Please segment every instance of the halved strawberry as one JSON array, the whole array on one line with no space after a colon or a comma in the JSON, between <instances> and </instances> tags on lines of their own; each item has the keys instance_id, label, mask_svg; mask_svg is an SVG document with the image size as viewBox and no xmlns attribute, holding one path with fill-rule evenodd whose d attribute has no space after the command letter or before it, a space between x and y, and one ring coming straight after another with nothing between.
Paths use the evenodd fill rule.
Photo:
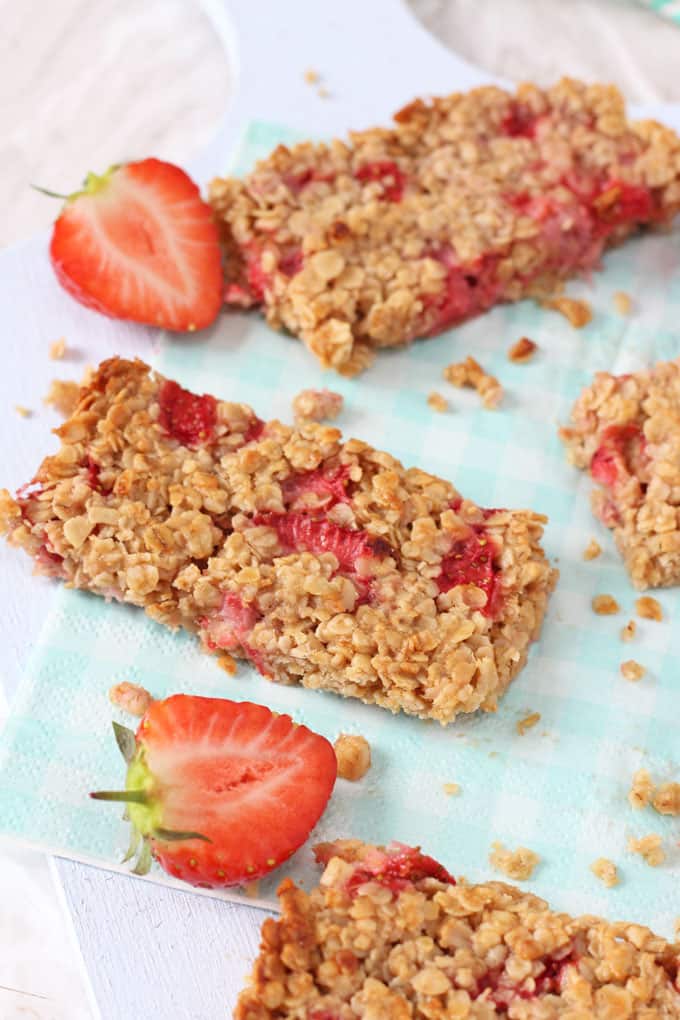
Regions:
<instances>
[{"instance_id":1,"label":"halved strawberry","mask_svg":"<svg viewBox=\"0 0 680 1020\"><path fill-rule=\"evenodd\" d=\"M127 860L139 852L135 873L142 874L149 870L152 854L168 873L194 885L223 888L262 877L289 858L303 843L322 814L335 784L337 765L332 745L323 737L262 705L196 696L176 695L150 705L136 733L114 723L117 742L128 762L126 791L92 793L94 799L126 801L133 832Z\"/></svg>"},{"instance_id":2,"label":"halved strawberry","mask_svg":"<svg viewBox=\"0 0 680 1020\"><path fill-rule=\"evenodd\" d=\"M111 317L127 319L176 331L190 331L208 326L217 317L222 301L223 281L217 229L209 206L201 198L198 188L181 168L154 158L111 167L102 177L89 173L82 190L70 196L55 224L50 247L50 257L59 282L79 302Z\"/></svg>"}]
</instances>

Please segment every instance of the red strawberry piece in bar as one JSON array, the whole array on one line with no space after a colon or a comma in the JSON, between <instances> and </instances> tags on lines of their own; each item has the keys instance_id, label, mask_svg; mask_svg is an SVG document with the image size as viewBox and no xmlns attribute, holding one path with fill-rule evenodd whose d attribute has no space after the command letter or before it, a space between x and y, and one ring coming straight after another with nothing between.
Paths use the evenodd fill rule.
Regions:
<instances>
[{"instance_id":1,"label":"red strawberry piece in bar","mask_svg":"<svg viewBox=\"0 0 680 1020\"><path fill-rule=\"evenodd\" d=\"M210 395L197 395L183 388L176 382L169 380L164 383L159 392L159 422L165 431L183 445L193 448L209 443L212 439L216 421L216 399Z\"/></svg>"}]
</instances>

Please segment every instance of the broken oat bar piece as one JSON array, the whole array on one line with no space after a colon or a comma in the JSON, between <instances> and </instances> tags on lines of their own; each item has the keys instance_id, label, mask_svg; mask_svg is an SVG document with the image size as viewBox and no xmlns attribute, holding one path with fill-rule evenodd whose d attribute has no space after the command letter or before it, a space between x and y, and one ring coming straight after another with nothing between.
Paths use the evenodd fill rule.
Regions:
<instances>
[{"instance_id":1,"label":"broken oat bar piece","mask_svg":"<svg viewBox=\"0 0 680 1020\"><path fill-rule=\"evenodd\" d=\"M543 301L556 297L564 279L597 266L603 250L644 225L669 223L680 208L680 141L673 131L653 121L628 122L621 94L613 87L564 79L548 90L524 84L514 94L492 86L429 100L416 99L395 115L393 126L351 133L347 141L279 146L243 179L215 179L209 197L221 228L226 255L226 304L239 307L261 306L271 326L297 334L323 365L350 375L365 368L378 348L404 345L416 338L434 335L500 303L530 297Z\"/></svg>"},{"instance_id":2,"label":"broken oat bar piece","mask_svg":"<svg viewBox=\"0 0 680 1020\"><path fill-rule=\"evenodd\" d=\"M318 886L308 894L286 878L278 888L282 917L263 921L260 950L247 987L241 994L234 1013L235 1020L354 1020L357 1016L379 1020L443 1020L503 1017L519 1020L577 1020L626 1018L630 1020L662 1020L680 1016L680 944L671 944L639 924L611 923L593 916L575 917L551 910L543 899L497 880L473 886L455 880L439 863L417 850L395 842L386 848L365 845L353 839L317 846L317 859L326 866Z\"/></svg>"},{"instance_id":3,"label":"broken oat bar piece","mask_svg":"<svg viewBox=\"0 0 680 1020\"><path fill-rule=\"evenodd\" d=\"M593 512L611 529L634 586L639 589L680 584L680 364L679 360L659 363L648 370L617 376L603 372L597 373L592 384L581 393L573 408L570 425L560 430L570 461L581 469L587 469L598 486L592 493Z\"/></svg>"},{"instance_id":4,"label":"broken oat bar piece","mask_svg":"<svg viewBox=\"0 0 680 1020\"><path fill-rule=\"evenodd\" d=\"M0 498L0 528L34 559L38 571L61 579L68 585L140 606L159 623L198 632L206 649L246 658L271 679L327 690L447 724L460 712L495 709L500 695L524 664L531 641L537 636L556 575L539 545L545 518L529 511L484 509L461 497L452 484L415 468L405 469L395 458L356 439L343 440L339 429L311 422L293 426L261 421L248 406L191 393L141 363L113 358L103 363L82 391L74 414L55 431L61 445L13 499L6 491Z\"/></svg>"}]
</instances>

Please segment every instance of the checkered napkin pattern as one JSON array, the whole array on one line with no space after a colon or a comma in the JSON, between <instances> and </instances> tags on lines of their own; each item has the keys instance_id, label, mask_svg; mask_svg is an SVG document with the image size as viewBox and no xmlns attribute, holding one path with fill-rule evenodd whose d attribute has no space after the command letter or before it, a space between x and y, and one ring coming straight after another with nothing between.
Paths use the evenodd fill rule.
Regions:
<instances>
[{"instance_id":1,"label":"checkered napkin pattern","mask_svg":"<svg viewBox=\"0 0 680 1020\"><path fill-rule=\"evenodd\" d=\"M579 391L597 369L630 370L680 352L680 234L648 235L606 256L606 272L568 289L589 301L595 313L591 325L577 332L559 315L526 303L500 308L440 337L382 354L370 370L354 381L323 373L298 340L271 332L257 314L226 313L212 329L192 340L164 339L156 361L158 369L193 389L252 404L261 417L290 420L292 397L304 386L329 386L346 397L339 424L345 431L454 482L463 493L485 506L531 507L549 516L544 547L561 572L541 638L496 713L464 718L445 728L323 693L272 684L245 665L231 678L186 635L165 631L136 610L75 592L62 592L17 698L0 748L0 830L58 854L116 868L126 845L126 827L116 806L88 801L87 790L120 785L123 772L111 731L107 688L123 678L144 684L158 698L181 690L265 703L333 739L341 732L362 733L371 744L374 765L361 783L340 782L314 837L354 836L381 843L393 838L418 845L473 882L490 877L489 853L492 842L531 847L542 859L528 887L559 908L643 922L670 936L678 906L680 820L658 816L651 808L633 813L626 797L633 771L647 766L659 781L680 777L678 722L680 715L680 600L676 589L659 593L664 622L639 621L635 641L624 645L618 637L636 599L607 531L589 513L590 480L567 465L556 431ZM498 411L483 410L475 392L454 389L442 379L443 366L470 353L503 382L507 394ZM280 141L294 141L292 133L263 123L249 129L237 156L235 172L242 173ZM668 861L655 870L627 851L628 837L661 833ZM618 864L622 883L609 891L590 873L590 863L604 855ZM527 365L508 361L508 347L524 334L538 343L538 352ZM307 847L285 869L309 887L316 873ZM623 609L616 617L597 617L589 606L596 593L612 593ZM638 684L622 679L619 663L633 656L649 670ZM612 296L625 290L635 301L631 317L617 315ZM425 402L433 389L449 397L450 411L437 415ZM581 554L592 536L604 546L601 558L585 563ZM521 736L516 723L531 712L541 713L538 724ZM271 903L280 874L261 885L262 903ZM462 787L459 796L447 796L442 786L453 781ZM151 880L172 882L154 867Z\"/></svg>"}]
</instances>

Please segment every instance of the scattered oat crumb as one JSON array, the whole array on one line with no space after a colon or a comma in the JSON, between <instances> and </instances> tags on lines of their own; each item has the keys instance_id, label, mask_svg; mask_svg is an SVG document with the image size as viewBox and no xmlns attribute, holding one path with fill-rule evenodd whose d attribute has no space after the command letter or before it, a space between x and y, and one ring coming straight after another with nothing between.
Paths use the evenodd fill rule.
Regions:
<instances>
[{"instance_id":1,"label":"scattered oat crumb","mask_svg":"<svg viewBox=\"0 0 680 1020\"><path fill-rule=\"evenodd\" d=\"M429 407L433 410L439 413L445 413L448 409L448 402L444 396L434 390L428 395L427 402Z\"/></svg>"},{"instance_id":2,"label":"scattered oat crumb","mask_svg":"<svg viewBox=\"0 0 680 1020\"><path fill-rule=\"evenodd\" d=\"M501 872L513 880L524 880L529 879L540 860L540 856L526 847L519 847L514 851L509 851L499 842L493 842L492 847L492 852L488 858L493 868Z\"/></svg>"},{"instance_id":3,"label":"scattered oat crumb","mask_svg":"<svg viewBox=\"0 0 680 1020\"><path fill-rule=\"evenodd\" d=\"M220 668L222 669L230 675L235 675L237 668L236 660L227 652L222 652L217 657L217 662Z\"/></svg>"},{"instance_id":4,"label":"scattered oat crumb","mask_svg":"<svg viewBox=\"0 0 680 1020\"><path fill-rule=\"evenodd\" d=\"M628 850L641 856L650 867L658 867L665 859L665 853L662 847L662 837L657 834L651 834L644 837L637 839L631 837L628 842Z\"/></svg>"},{"instance_id":5,"label":"scattered oat crumb","mask_svg":"<svg viewBox=\"0 0 680 1020\"><path fill-rule=\"evenodd\" d=\"M593 873L606 887L610 888L616 886L619 882L619 878L616 865L611 860L601 857L591 864L590 868Z\"/></svg>"},{"instance_id":6,"label":"scattered oat crumb","mask_svg":"<svg viewBox=\"0 0 680 1020\"><path fill-rule=\"evenodd\" d=\"M483 406L488 409L495 409L501 401L503 396L503 387L496 378L486 373L480 364L469 355L464 362L453 363L445 367L443 371L443 378L457 387L468 387L476 389L482 401Z\"/></svg>"},{"instance_id":7,"label":"scattered oat crumb","mask_svg":"<svg viewBox=\"0 0 680 1020\"><path fill-rule=\"evenodd\" d=\"M330 97L330 93L328 89L323 86L320 86L317 91L318 96L323 99L326 99Z\"/></svg>"},{"instance_id":8,"label":"scattered oat crumb","mask_svg":"<svg viewBox=\"0 0 680 1020\"><path fill-rule=\"evenodd\" d=\"M443 788L446 795L451 796L456 796L461 792L461 788L459 784L454 782L443 784Z\"/></svg>"},{"instance_id":9,"label":"scattered oat crumb","mask_svg":"<svg viewBox=\"0 0 680 1020\"><path fill-rule=\"evenodd\" d=\"M632 640L636 632L636 624L634 620L629 620L627 624L621 629L620 633L621 641L628 642Z\"/></svg>"},{"instance_id":10,"label":"scattered oat crumb","mask_svg":"<svg viewBox=\"0 0 680 1020\"><path fill-rule=\"evenodd\" d=\"M648 596L642 596L636 600L635 607L637 613L641 618L658 621L663 620L663 611L660 603L654 597Z\"/></svg>"},{"instance_id":11,"label":"scattered oat crumb","mask_svg":"<svg viewBox=\"0 0 680 1020\"><path fill-rule=\"evenodd\" d=\"M631 788L628 794L628 799L631 806L637 810L645 807L649 804L654 793L654 786L649 771L645 769L639 769L633 774Z\"/></svg>"},{"instance_id":12,"label":"scattered oat crumb","mask_svg":"<svg viewBox=\"0 0 680 1020\"><path fill-rule=\"evenodd\" d=\"M508 355L509 360L515 363L522 363L527 361L532 358L536 351L538 346L536 343L527 337L522 337L509 348Z\"/></svg>"},{"instance_id":13,"label":"scattered oat crumb","mask_svg":"<svg viewBox=\"0 0 680 1020\"><path fill-rule=\"evenodd\" d=\"M592 320L592 311L588 302L583 300L570 298L565 296L561 296L547 301L543 303L544 307L556 310L569 320L572 326L576 328L582 328Z\"/></svg>"},{"instance_id":14,"label":"scattered oat crumb","mask_svg":"<svg viewBox=\"0 0 680 1020\"><path fill-rule=\"evenodd\" d=\"M62 337L50 343L49 350L49 357L53 360L60 360L65 356L66 350L66 341L64 337Z\"/></svg>"},{"instance_id":15,"label":"scattered oat crumb","mask_svg":"<svg viewBox=\"0 0 680 1020\"><path fill-rule=\"evenodd\" d=\"M621 663L620 672L625 679L631 681L637 681L643 678L647 670L641 664L636 661L631 659Z\"/></svg>"},{"instance_id":16,"label":"scattered oat crumb","mask_svg":"<svg viewBox=\"0 0 680 1020\"><path fill-rule=\"evenodd\" d=\"M335 419L342 411L344 400L342 395L327 389L318 390L308 389L299 392L293 400L292 405L296 424L313 421L318 422Z\"/></svg>"},{"instance_id":17,"label":"scattered oat crumb","mask_svg":"<svg viewBox=\"0 0 680 1020\"><path fill-rule=\"evenodd\" d=\"M243 891L246 897L251 898L258 898L260 889L260 883L258 879L256 879L248 883L244 884Z\"/></svg>"},{"instance_id":18,"label":"scattered oat crumb","mask_svg":"<svg viewBox=\"0 0 680 1020\"><path fill-rule=\"evenodd\" d=\"M595 539L591 539L588 545L583 552L583 560L590 561L600 556L602 550L600 545Z\"/></svg>"},{"instance_id":19,"label":"scattered oat crumb","mask_svg":"<svg viewBox=\"0 0 680 1020\"><path fill-rule=\"evenodd\" d=\"M16 404L14 410L23 418L31 418L33 413L32 410L22 405Z\"/></svg>"},{"instance_id":20,"label":"scattered oat crumb","mask_svg":"<svg viewBox=\"0 0 680 1020\"><path fill-rule=\"evenodd\" d=\"M340 734L334 745L338 768L338 776L349 781L357 781L365 775L371 764L371 755L369 742L361 735Z\"/></svg>"},{"instance_id":21,"label":"scattered oat crumb","mask_svg":"<svg viewBox=\"0 0 680 1020\"><path fill-rule=\"evenodd\" d=\"M69 417L74 411L77 404L80 392L80 388L79 384L73 381L62 380L54 379L51 384L48 393L44 399L44 403L54 407L56 411L64 417Z\"/></svg>"},{"instance_id":22,"label":"scattered oat crumb","mask_svg":"<svg viewBox=\"0 0 680 1020\"><path fill-rule=\"evenodd\" d=\"M620 607L616 600L611 595L605 594L599 594L594 597L591 604L594 612L599 615L612 615L619 612Z\"/></svg>"},{"instance_id":23,"label":"scattered oat crumb","mask_svg":"<svg viewBox=\"0 0 680 1020\"><path fill-rule=\"evenodd\" d=\"M304 73L304 79L306 83L310 84L317 84L321 78L319 74L316 70L309 68Z\"/></svg>"},{"instance_id":24,"label":"scattered oat crumb","mask_svg":"<svg viewBox=\"0 0 680 1020\"><path fill-rule=\"evenodd\" d=\"M680 941L680 916L676 919L674 927L675 932L676 940Z\"/></svg>"},{"instance_id":25,"label":"scattered oat crumb","mask_svg":"<svg viewBox=\"0 0 680 1020\"><path fill-rule=\"evenodd\" d=\"M680 783L676 782L666 782L658 786L654 794L652 803L655 810L659 813L665 815L671 815L675 816L680 815Z\"/></svg>"},{"instance_id":26,"label":"scattered oat crumb","mask_svg":"<svg viewBox=\"0 0 680 1020\"><path fill-rule=\"evenodd\" d=\"M153 701L152 695L145 689L139 685L125 681L111 687L109 691L109 700L121 710L138 717L143 716Z\"/></svg>"},{"instance_id":27,"label":"scattered oat crumb","mask_svg":"<svg viewBox=\"0 0 680 1020\"><path fill-rule=\"evenodd\" d=\"M541 714L537 712L534 712L529 714L524 718L518 721L516 725L516 729L519 735L523 735L537 724L541 718Z\"/></svg>"},{"instance_id":28,"label":"scattered oat crumb","mask_svg":"<svg viewBox=\"0 0 680 1020\"><path fill-rule=\"evenodd\" d=\"M630 295L622 291L616 291L613 296L613 300L616 311L623 316L627 316L631 314L633 303Z\"/></svg>"}]
</instances>

